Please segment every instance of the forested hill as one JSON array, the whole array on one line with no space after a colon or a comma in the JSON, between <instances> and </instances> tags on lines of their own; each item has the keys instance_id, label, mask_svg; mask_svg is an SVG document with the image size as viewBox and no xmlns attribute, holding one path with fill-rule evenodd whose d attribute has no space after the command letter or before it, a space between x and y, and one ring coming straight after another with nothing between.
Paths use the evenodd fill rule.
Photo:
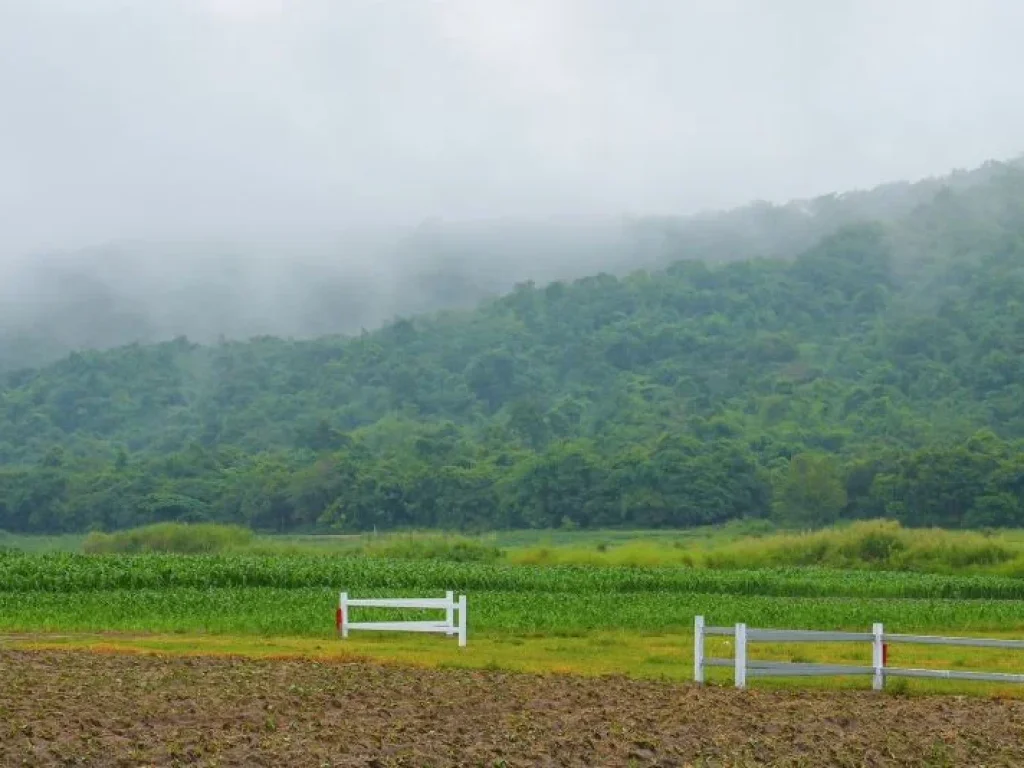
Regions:
<instances>
[{"instance_id":1,"label":"forested hill","mask_svg":"<svg viewBox=\"0 0 1024 768\"><path fill-rule=\"evenodd\" d=\"M770 259L679 261L661 270L520 287L475 309L406 319L357 337L294 342L270 337L201 347L186 340L75 354L45 368L5 374L0 399L0 529L42 531L112 528L165 519L226 519L274 530L423 526L477 529L498 526L692 525L745 516L772 516L803 523L882 514L912 524L974 526L1024 524L1024 244L1024 171L1001 165L970 185L945 185L897 218L843 224L808 248Z\"/></svg>"},{"instance_id":2,"label":"forested hill","mask_svg":"<svg viewBox=\"0 0 1024 768\"><path fill-rule=\"evenodd\" d=\"M475 307L482 300L507 293L522 281L570 280L602 272L622 276L638 269L659 270L680 259L699 259L711 265L762 257L790 259L842 226L866 220L890 224L903 219L947 188L956 194L989 184L1010 170L1024 168L1024 158L919 181L890 183L871 189L797 200L781 205L759 202L730 211L671 217L636 217L531 221L427 222L411 230L351 232L319 244L143 243L112 244L67 254L35 254L32 259L13 263L0 254L0 371L49 363L75 350L160 342L183 336L204 344L265 334L304 339L377 328L391 318L447 309ZM920 243L912 240L896 244L897 261L912 264L920 254Z\"/></svg>"}]
</instances>

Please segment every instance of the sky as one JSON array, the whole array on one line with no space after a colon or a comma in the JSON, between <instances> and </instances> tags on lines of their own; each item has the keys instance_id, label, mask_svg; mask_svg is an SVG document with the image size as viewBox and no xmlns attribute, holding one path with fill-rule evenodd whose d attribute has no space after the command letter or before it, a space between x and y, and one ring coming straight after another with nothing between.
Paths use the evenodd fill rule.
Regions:
<instances>
[{"instance_id":1,"label":"sky","mask_svg":"<svg viewBox=\"0 0 1024 768\"><path fill-rule=\"evenodd\" d=\"M292 242L331 237L346 229L487 218L667 214L736 206L757 199L777 201L928 176L1024 153L1024 102L1014 96L1024 64L1024 4L1016 0L371 0L0 0L0 263L51 249L71 249L118 241L219 240Z\"/></svg>"}]
</instances>

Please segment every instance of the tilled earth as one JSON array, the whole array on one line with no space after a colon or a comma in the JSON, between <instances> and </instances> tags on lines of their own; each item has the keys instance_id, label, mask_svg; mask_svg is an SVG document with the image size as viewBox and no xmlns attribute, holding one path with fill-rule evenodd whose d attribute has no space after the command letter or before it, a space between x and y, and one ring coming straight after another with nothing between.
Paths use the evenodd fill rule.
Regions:
<instances>
[{"instance_id":1,"label":"tilled earth","mask_svg":"<svg viewBox=\"0 0 1024 768\"><path fill-rule=\"evenodd\" d=\"M625 680L420 669L362 663L0 650L0 765L410 766L657 765L907 765L1024 766L1024 701L935 696L904 698L867 693L810 693L746 691Z\"/></svg>"}]
</instances>

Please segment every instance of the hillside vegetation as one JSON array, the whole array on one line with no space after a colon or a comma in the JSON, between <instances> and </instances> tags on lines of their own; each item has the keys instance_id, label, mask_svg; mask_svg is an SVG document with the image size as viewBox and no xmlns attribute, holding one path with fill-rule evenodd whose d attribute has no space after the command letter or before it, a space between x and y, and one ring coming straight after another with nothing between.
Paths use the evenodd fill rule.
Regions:
<instances>
[{"instance_id":1,"label":"hillside vegetation","mask_svg":"<svg viewBox=\"0 0 1024 768\"><path fill-rule=\"evenodd\" d=\"M778 257L729 261L709 247L709 264L689 247L663 269L522 286L475 309L403 319L361 336L289 341L270 337L202 346L186 340L75 354L46 367L7 373L0 390L0 528L24 533L110 529L175 520L237 523L272 531L421 527L453 529L692 526L760 516L809 527L842 519L886 517L910 525L977 528L1021 525L1024 514L1024 171L996 165L969 184L940 185L897 217L875 216L864 202L866 221L845 221L808 247ZM813 225L828 231L819 209Z\"/></svg>"},{"instance_id":2,"label":"hillside vegetation","mask_svg":"<svg viewBox=\"0 0 1024 768\"><path fill-rule=\"evenodd\" d=\"M204 343L266 335L305 339L378 328L390 318L456 308L468 308L512 290L521 281L570 280L602 272L621 276L638 269L661 269L684 257L719 264L763 257L790 259L842 226L864 221L899 222L947 188L959 192L992 182L1009 168L1024 168L1024 156L1008 163L992 163L945 177L884 184L873 189L776 204L757 202L734 210L685 216L453 222L429 221L409 230L351 231L332 242L288 247L266 243L116 243L75 252L39 254L20 262L0 264L0 372L53 362L75 350L161 342L182 336ZM899 243L900 260L915 261L925 244L912 239Z\"/></svg>"},{"instance_id":3,"label":"hillside vegetation","mask_svg":"<svg viewBox=\"0 0 1024 768\"><path fill-rule=\"evenodd\" d=\"M344 536L254 536L252 531L239 525L160 523L110 533L92 532L83 539L79 550L87 554L141 554L145 553L266 555L323 556L452 562L504 562L523 565L648 568L679 567L727 570L762 568L824 567L833 569L1014 576L1024 575L1024 537L1018 534L904 528L894 521L870 520L807 532L752 531L753 525L726 525L661 532L600 529L563 535L557 544L549 533L533 532L533 543L501 543L495 533L476 536L414 532Z\"/></svg>"}]
</instances>

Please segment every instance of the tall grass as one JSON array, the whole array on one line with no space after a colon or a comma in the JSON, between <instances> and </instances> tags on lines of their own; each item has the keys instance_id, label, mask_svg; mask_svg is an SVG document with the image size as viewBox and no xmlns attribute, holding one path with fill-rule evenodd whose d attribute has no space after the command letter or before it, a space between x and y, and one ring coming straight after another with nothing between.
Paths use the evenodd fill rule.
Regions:
<instances>
[{"instance_id":1,"label":"tall grass","mask_svg":"<svg viewBox=\"0 0 1024 768\"><path fill-rule=\"evenodd\" d=\"M359 547L359 553L365 556L392 559L442 560L454 562L493 562L499 560L503 554L499 548L486 540L459 536L432 534L413 534L397 535L371 538Z\"/></svg>"},{"instance_id":2,"label":"tall grass","mask_svg":"<svg viewBox=\"0 0 1024 768\"><path fill-rule=\"evenodd\" d=\"M508 562L533 565L576 565L641 567L676 566L722 570L785 567L824 567L836 569L871 569L941 573L987 573L1024 577L1024 542L1005 535L935 529L906 529L896 522L877 520L858 522L845 526L807 533L794 532L736 538L714 538L667 541L662 538L639 538L615 544L598 541L582 545L521 547L507 552Z\"/></svg>"},{"instance_id":3,"label":"tall grass","mask_svg":"<svg viewBox=\"0 0 1024 768\"><path fill-rule=\"evenodd\" d=\"M168 523L109 534L90 534L81 547L88 554L117 553L244 554L267 556L290 556L326 555L462 563L507 563L512 565L646 568L667 567L720 570L787 567L822 567L847 570L867 569L947 574L982 574L1024 577L1024 535L1010 531L991 533L904 528L894 521L864 521L813 532L778 532L759 521L681 531L613 531L531 532L473 537L432 532L342 536L258 536L241 527L206 524L192 525ZM68 546L32 546L39 552Z\"/></svg>"},{"instance_id":4,"label":"tall grass","mask_svg":"<svg viewBox=\"0 0 1024 768\"><path fill-rule=\"evenodd\" d=\"M399 560L426 560L456 562L493 562L502 558L503 552L489 539L439 533L395 533L391 534L342 537L323 537L314 535L297 537L259 537L243 548L234 551L263 556L299 556L328 555Z\"/></svg>"},{"instance_id":5,"label":"tall grass","mask_svg":"<svg viewBox=\"0 0 1024 768\"><path fill-rule=\"evenodd\" d=\"M81 550L84 534L36 535L16 534L0 529L0 551L16 551L40 553L53 552L77 552Z\"/></svg>"},{"instance_id":6,"label":"tall grass","mask_svg":"<svg viewBox=\"0 0 1024 768\"><path fill-rule=\"evenodd\" d=\"M156 553L193 554L246 554L272 557L285 555L300 556L332 554L401 560L442 560L452 562L492 562L502 558L502 551L487 539L434 533L393 534L325 539L318 541L318 537L256 537L250 529L238 526L214 524L189 524L168 522L111 533L91 533L82 543L82 551L87 554L133 554Z\"/></svg>"},{"instance_id":7,"label":"tall grass","mask_svg":"<svg viewBox=\"0 0 1024 768\"><path fill-rule=\"evenodd\" d=\"M699 560L705 567L721 569L784 566L821 566L846 569L872 568L888 570L943 573L999 571L1012 571L1016 564L1024 563L1024 547L1004 537L973 532L955 532L939 529L907 529L891 521L865 521L842 528L795 534L781 534L756 541L741 541L701 554Z\"/></svg>"},{"instance_id":8,"label":"tall grass","mask_svg":"<svg viewBox=\"0 0 1024 768\"><path fill-rule=\"evenodd\" d=\"M492 537L496 544L504 550L518 550L532 548L614 546L640 541L660 543L669 547L688 544L714 544L725 543L748 537L755 538L776 533L779 527L765 519L738 519L717 525L680 529L583 529L569 530L533 529L496 532Z\"/></svg>"},{"instance_id":9,"label":"tall grass","mask_svg":"<svg viewBox=\"0 0 1024 768\"><path fill-rule=\"evenodd\" d=\"M253 541L253 532L245 527L216 524L185 524L168 522L112 533L95 532L88 535L81 546L86 554L135 554L156 552L186 554L213 554L244 548Z\"/></svg>"}]
</instances>

